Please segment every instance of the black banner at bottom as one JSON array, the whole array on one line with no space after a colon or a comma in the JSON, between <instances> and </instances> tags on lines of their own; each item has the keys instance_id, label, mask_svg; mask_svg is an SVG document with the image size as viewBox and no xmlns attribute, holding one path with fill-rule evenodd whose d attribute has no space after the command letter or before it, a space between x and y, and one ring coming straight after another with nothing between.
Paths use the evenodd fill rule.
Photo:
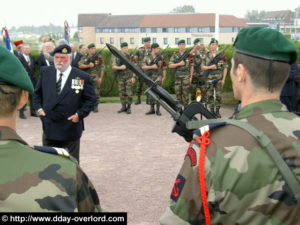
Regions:
<instances>
[{"instance_id":1,"label":"black banner at bottom","mask_svg":"<svg viewBox=\"0 0 300 225\"><path fill-rule=\"evenodd\" d=\"M34 224L32 223L40 224L38 223L47 224L66 224L87 223L96 223L106 225L127 225L127 212L114 212L112 213L106 212L104 213L0 213L0 224Z\"/></svg>"}]
</instances>

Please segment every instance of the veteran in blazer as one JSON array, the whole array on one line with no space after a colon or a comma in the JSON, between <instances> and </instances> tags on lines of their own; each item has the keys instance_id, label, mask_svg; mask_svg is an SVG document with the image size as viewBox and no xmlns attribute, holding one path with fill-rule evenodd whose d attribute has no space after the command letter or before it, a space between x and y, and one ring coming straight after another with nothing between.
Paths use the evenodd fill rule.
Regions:
<instances>
[{"instance_id":1,"label":"veteran in blazer","mask_svg":"<svg viewBox=\"0 0 300 225\"><path fill-rule=\"evenodd\" d=\"M84 123L83 119L90 113L97 101L92 82L88 74L71 66L71 50L69 46L64 44L55 48L52 54L54 55L54 66L42 67L39 74L39 78L34 95L34 106L38 114L41 118L43 126L43 145L50 146L67 148L72 156L79 161L80 138L84 129Z\"/></svg>"}]
</instances>

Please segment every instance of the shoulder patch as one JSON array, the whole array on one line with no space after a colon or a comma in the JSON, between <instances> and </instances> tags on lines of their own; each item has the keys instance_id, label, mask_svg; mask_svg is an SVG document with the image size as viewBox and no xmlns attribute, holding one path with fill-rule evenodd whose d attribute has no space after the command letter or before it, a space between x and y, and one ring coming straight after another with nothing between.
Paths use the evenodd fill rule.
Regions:
<instances>
[{"instance_id":1,"label":"shoulder patch","mask_svg":"<svg viewBox=\"0 0 300 225\"><path fill-rule=\"evenodd\" d=\"M185 182L185 178L179 174L178 175L175 181L172 191L171 195L171 199L175 201L175 202L177 201L184 186Z\"/></svg>"},{"instance_id":2,"label":"shoulder patch","mask_svg":"<svg viewBox=\"0 0 300 225\"><path fill-rule=\"evenodd\" d=\"M195 150L190 146L188 149L187 153L186 153L185 157L189 157L190 159L191 165L192 167L197 165L197 159Z\"/></svg>"},{"instance_id":3,"label":"shoulder patch","mask_svg":"<svg viewBox=\"0 0 300 225\"><path fill-rule=\"evenodd\" d=\"M53 147L45 146L34 146L34 149L41 152L53 154L63 156L67 158L71 158L70 154L69 153L66 149L62 148Z\"/></svg>"}]
</instances>

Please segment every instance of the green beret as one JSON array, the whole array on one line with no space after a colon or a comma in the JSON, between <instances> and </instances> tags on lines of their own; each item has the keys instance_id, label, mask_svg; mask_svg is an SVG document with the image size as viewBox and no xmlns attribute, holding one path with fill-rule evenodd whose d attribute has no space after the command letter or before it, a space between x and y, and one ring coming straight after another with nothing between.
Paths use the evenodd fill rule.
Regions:
<instances>
[{"instance_id":1,"label":"green beret","mask_svg":"<svg viewBox=\"0 0 300 225\"><path fill-rule=\"evenodd\" d=\"M184 44L185 44L185 40L184 39L180 39L182 40L179 40L177 44L178 44L178 45L183 43Z\"/></svg>"},{"instance_id":2,"label":"green beret","mask_svg":"<svg viewBox=\"0 0 300 225\"><path fill-rule=\"evenodd\" d=\"M16 86L22 89L27 91L32 94L34 92L34 88L30 79L28 75L23 66L16 56L10 52L5 48L2 46L0 46L0 83L3 84L8 84Z\"/></svg>"},{"instance_id":3,"label":"green beret","mask_svg":"<svg viewBox=\"0 0 300 225\"><path fill-rule=\"evenodd\" d=\"M151 41L151 38L149 37L145 37L143 40L143 42L147 42Z\"/></svg>"},{"instance_id":4,"label":"green beret","mask_svg":"<svg viewBox=\"0 0 300 225\"><path fill-rule=\"evenodd\" d=\"M58 46L51 52L52 57L53 55L54 57L54 54L58 53L65 54L69 54L71 53L71 49L69 45L65 44L63 44Z\"/></svg>"},{"instance_id":5,"label":"green beret","mask_svg":"<svg viewBox=\"0 0 300 225\"><path fill-rule=\"evenodd\" d=\"M272 60L279 61L287 62L291 64L295 62L297 58L297 50L295 45L287 39L284 35L277 31L269 28L257 27L250 27L248 28L244 28L239 32L234 44L235 48L235 51L244 54L255 57Z\"/></svg>"},{"instance_id":6,"label":"green beret","mask_svg":"<svg viewBox=\"0 0 300 225\"><path fill-rule=\"evenodd\" d=\"M212 38L209 45L213 43L219 44L218 43L218 41L214 38Z\"/></svg>"},{"instance_id":7,"label":"green beret","mask_svg":"<svg viewBox=\"0 0 300 225\"><path fill-rule=\"evenodd\" d=\"M88 45L88 49L93 48L96 46L94 45L96 44L92 43Z\"/></svg>"},{"instance_id":8,"label":"green beret","mask_svg":"<svg viewBox=\"0 0 300 225\"><path fill-rule=\"evenodd\" d=\"M151 49L156 48L160 47L159 46L159 44L155 43L154 42L151 46Z\"/></svg>"},{"instance_id":9,"label":"green beret","mask_svg":"<svg viewBox=\"0 0 300 225\"><path fill-rule=\"evenodd\" d=\"M200 39L198 38L196 38L193 43L194 43L194 45L198 43L199 41L200 43Z\"/></svg>"},{"instance_id":10,"label":"green beret","mask_svg":"<svg viewBox=\"0 0 300 225\"><path fill-rule=\"evenodd\" d=\"M121 46L121 48L129 46L128 45L128 43L126 42L122 42L120 46Z\"/></svg>"}]
</instances>

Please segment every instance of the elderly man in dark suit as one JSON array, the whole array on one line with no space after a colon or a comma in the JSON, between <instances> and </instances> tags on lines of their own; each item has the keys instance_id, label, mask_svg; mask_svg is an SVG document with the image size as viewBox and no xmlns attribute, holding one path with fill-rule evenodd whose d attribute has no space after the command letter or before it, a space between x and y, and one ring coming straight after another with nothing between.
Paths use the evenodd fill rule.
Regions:
<instances>
[{"instance_id":1,"label":"elderly man in dark suit","mask_svg":"<svg viewBox=\"0 0 300 225\"><path fill-rule=\"evenodd\" d=\"M34 87L35 87L36 83L35 72L35 62L34 58L30 53L30 46L27 44L23 44L22 47L22 53L19 54L19 59L24 67ZM30 103L30 115L32 116L36 116L36 114L33 105L32 96L30 93L29 97ZM19 117L22 119L26 119L24 112L26 105L21 109L19 111Z\"/></svg>"},{"instance_id":2,"label":"elderly man in dark suit","mask_svg":"<svg viewBox=\"0 0 300 225\"><path fill-rule=\"evenodd\" d=\"M71 65L74 67L78 68L78 63L81 59L83 55L79 52L78 53L75 45L75 44L70 44L72 55L72 61Z\"/></svg>"},{"instance_id":3,"label":"elderly man in dark suit","mask_svg":"<svg viewBox=\"0 0 300 225\"><path fill-rule=\"evenodd\" d=\"M79 161L80 138L84 127L83 119L90 113L97 101L92 82L88 74L71 66L71 50L69 46L64 44L55 48L52 54L54 55L54 66L42 67L39 74L39 78L34 95L34 106L42 120L44 134L43 135L43 144L47 146L62 147L68 149L71 155Z\"/></svg>"},{"instance_id":4,"label":"elderly man in dark suit","mask_svg":"<svg viewBox=\"0 0 300 225\"><path fill-rule=\"evenodd\" d=\"M52 52L53 48L53 43L51 42L47 42L42 45L42 47L41 54L39 56L37 60L38 68L39 71L42 66L49 66L53 65L53 57L49 54Z\"/></svg>"}]
</instances>

